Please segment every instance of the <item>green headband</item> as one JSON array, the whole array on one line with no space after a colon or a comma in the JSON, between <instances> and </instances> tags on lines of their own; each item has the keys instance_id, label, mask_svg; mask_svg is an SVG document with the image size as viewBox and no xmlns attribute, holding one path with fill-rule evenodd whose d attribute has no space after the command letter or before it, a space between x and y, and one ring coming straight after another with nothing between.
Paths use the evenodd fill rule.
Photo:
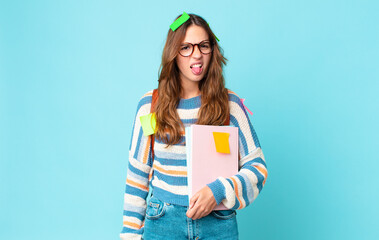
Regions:
<instances>
[{"instance_id":1,"label":"green headband","mask_svg":"<svg viewBox=\"0 0 379 240\"><path fill-rule=\"evenodd\" d=\"M190 16L185 12L184 11L181 17L180 17L171 24L170 27L172 30L173 31L174 31L190 18Z\"/></svg>"},{"instance_id":2,"label":"green headband","mask_svg":"<svg viewBox=\"0 0 379 240\"><path fill-rule=\"evenodd\" d=\"M189 19L191 17L185 12L183 12L182 16L181 16L170 25L171 30L174 31ZM217 41L221 41L217 38L217 36L214 35ZM209 23L208 24L209 26Z\"/></svg>"}]
</instances>

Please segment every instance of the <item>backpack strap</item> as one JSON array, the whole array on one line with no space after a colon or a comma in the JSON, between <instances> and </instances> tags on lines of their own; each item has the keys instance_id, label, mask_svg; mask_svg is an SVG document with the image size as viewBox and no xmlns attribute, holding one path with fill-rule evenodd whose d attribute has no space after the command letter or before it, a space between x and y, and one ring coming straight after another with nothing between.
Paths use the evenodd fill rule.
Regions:
<instances>
[{"instance_id":1,"label":"backpack strap","mask_svg":"<svg viewBox=\"0 0 379 240\"><path fill-rule=\"evenodd\" d=\"M152 100L150 112L151 113L155 112L155 108L158 98L158 89L154 89L153 92L152 96ZM151 146L152 160L154 160L154 148L155 134L150 135L151 137Z\"/></svg>"},{"instance_id":2,"label":"backpack strap","mask_svg":"<svg viewBox=\"0 0 379 240\"><path fill-rule=\"evenodd\" d=\"M155 108L158 98L158 90L156 89L153 90L150 112L151 113L155 112ZM151 155L152 163L154 162L154 150L155 134L151 134L153 135L150 135L151 147ZM149 175L149 185L150 185L153 173L153 164L152 164L151 169Z\"/></svg>"},{"instance_id":3,"label":"backpack strap","mask_svg":"<svg viewBox=\"0 0 379 240\"><path fill-rule=\"evenodd\" d=\"M227 117L227 118L224 123L225 126L229 126L230 122L230 113Z\"/></svg>"}]
</instances>

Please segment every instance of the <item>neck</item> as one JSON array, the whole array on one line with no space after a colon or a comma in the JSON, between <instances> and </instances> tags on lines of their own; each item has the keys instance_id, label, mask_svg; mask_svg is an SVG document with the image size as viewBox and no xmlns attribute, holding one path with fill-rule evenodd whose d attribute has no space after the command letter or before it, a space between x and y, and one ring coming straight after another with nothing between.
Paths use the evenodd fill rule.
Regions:
<instances>
[{"instance_id":1,"label":"neck","mask_svg":"<svg viewBox=\"0 0 379 240\"><path fill-rule=\"evenodd\" d=\"M181 84L182 89L181 94L181 98L187 99L190 98L195 97L199 95L200 95L201 91L199 89L199 82L187 81L183 81L182 79Z\"/></svg>"}]
</instances>

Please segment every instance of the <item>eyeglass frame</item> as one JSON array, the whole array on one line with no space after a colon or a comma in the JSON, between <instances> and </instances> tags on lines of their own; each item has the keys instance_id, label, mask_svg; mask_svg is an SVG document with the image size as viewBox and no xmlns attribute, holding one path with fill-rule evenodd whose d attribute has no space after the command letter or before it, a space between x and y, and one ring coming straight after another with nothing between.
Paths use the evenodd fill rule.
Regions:
<instances>
[{"instance_id":1,"label":"eyeglass frame","mask_svg":"<svg viewBox=\"0 0 379 240\"><path fill-rule=\"evenodd\" d=\"M180 52L180 48L178 52L181 56L186 57L190 57L193 53L196 45L197 45L198 48L201 54L207 55L213 52L214 43L209 40L204 40L200 42L199 43L195 44L190 43L186 42L185 44L189 44L192 45L192 50L191 54L187 55L189 56L183 56ZM205 42L209 42L209 43L211 46L211 51L208 53L203 53L200 48L199 45Z\"/></svg>"}]
</instances>

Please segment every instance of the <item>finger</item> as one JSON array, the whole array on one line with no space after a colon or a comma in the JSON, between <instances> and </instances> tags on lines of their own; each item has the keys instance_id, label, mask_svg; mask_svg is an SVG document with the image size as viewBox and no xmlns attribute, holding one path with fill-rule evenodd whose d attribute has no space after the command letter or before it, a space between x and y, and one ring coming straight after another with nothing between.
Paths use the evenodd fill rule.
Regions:
<instances>
[{"instance_id":1,"label":"finger","mask_svg":"<svg viewBox=\"0 0 379 240\"><path fill-rule=\"evenodd\" d=\"M197 193L190 199L190 204L189 208L191 209L192 208L199 197L200 195L201 194Z\"/></svg>"},{"instance_id":2,"label":"finger","mask_svg":"<svg viewBox=\"0 0 379 240\"><path fill-rule=\"evenodd\" d=\"M200 200L201 196L199 194L199 197L195 203L193 207L194 211L193 218L191 219L197 219L201 218L202 215L205 207L204 204L204 200Z\"/></svg>"},{"instance_id":3,"label":"finger","mask_svg":"<svg viewBox=\"0 0 379 240\"><path fill-rule=\"evenodd\" d=\"M193 218L196 213L197 209L196 206L193 208L188 210L186 214L188 216L186 217Z\"/></svg>"},{"instance_id":4,"label":"finger","mask_svg":"<svg viewBox=\"0 0 379 240\"><path fill-rule=\"evenodd\" d=\"M193 219L200 219L204 214L204 207L202 206L197 205L195 215L194 213Z\"/></svg>"},{"instance_id":5,"label":"finger","mask_svg":"<svg viewBox=\"0 0 379 240\"><path fill-rule=\"evenodd\" d=\"M192 201L191 205L187 211L188 214L186 215L190 218L194 218L192 217L196 214L197 210L197 198L196 201Z\"/></svg>"},{"instance_id":6,"label":"finger","mask_svg":"<svg viewBox=\"0 0 379 240\"><path fill-rule=\"evenodd\" d=\"M209 202L205 202L205 203L200 200L199 199L196 203L194 208L193 209L197 211L194 214L192 219L199 219L208 215L213 209L214 208L212 204L209 204Z\"/></svg>"},{"instance_id":7,"label":"finger","mask_svg":"<svg viewBox=\"0 0 379 240\"><path fill-rule=\"evenodd\" d=\"M193 209L192 207L191 212L191 218L195 220L196 219L198 219L201 213L202 209L199 199L194 203Z\"/></svg>"},{"instance_id":8,"label":"finger","mask_svg":"<svg viewBox=\"0 0 379 240\"><path fill-rule=\"evenodd\" d=\"M189 209L188 211L187 209L186 215L188 218L192 218L193 214L193 211Z\"/></svg>"},{"instance_id":9,"label":"finger","mask_svg":"<svg viewBox=\"0 0 379 240\"><path fill-rule=\"evenodd\" d=\"M205 216L204 212L198 211L194 217L192 218L195 220L199 219Z\"/></svg>"},{"instance_id":10,"label":"finger","mask_svg":"<svg viewBox=\"0 0 379 240\"><path fill-rule=\"evenodd\" d=\"M187 217L192 218L193 216L196 211L196 210L193 209L194 206L197 200L197 196L196 194L190 199L190 203L189 208L186 213Z\"/></svg>"}]
</instances>

